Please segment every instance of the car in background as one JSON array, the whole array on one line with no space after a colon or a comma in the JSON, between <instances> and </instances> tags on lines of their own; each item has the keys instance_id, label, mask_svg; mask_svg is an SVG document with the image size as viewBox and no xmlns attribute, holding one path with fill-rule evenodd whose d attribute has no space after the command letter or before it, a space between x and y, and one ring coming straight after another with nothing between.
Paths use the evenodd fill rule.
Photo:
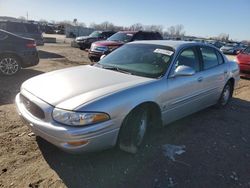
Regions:
<instances>
[{"instance_id":1,"label":"car in background","mask_svg":"<svg viewBox=\"0 0 250 188\"><path fill-rule=\"evenodd\" d=\"M35 40L18 36L0 29L0 75L11 76L15 74L22 68L30 67L38 64L39 60L38 52L37 52Z\"/></svg>"},{"instance_id":2,"label":"car in background","mask_svg":"<svg viewBox=\"0 0 250 188\"><path fill-rule=\"evenodd\" d=\"M241 76L245 77L250 78L250 46L249 46L243 50L236 56L236 60L239 65L240 69L240 72Z\"/></svg>"},{"instance_id":3,"label":"car in background","mask_svg":"<svg viewBox=\"0 0 250 188\"><path fill-rule=\"evenodd\" d=\"M240 44L236 43L227 43L226 45L221 47L220 50L222 52L225 54L229 54L234 55L238 54L244 47Z\"/></svg>"},{"instance_id":4,"label":"car in background","mask_svg":"<svg viewBox=\"0 0 250 188\"><path fill-rule=\"evenodd\" d=\"M95 31L93 32L88 36L82 36L78 37L73 41L72 42L72 43L76 43L80 48L81 49L83 50L87 48L90 48L91 44L94 42L102 40L105 40L117 32L113 31ZM73 46L75 46L75 44L70 45Z\"/></svg>"},{"instance_id":5,"label":"car in background","mask_svg":"<svg viewBox=\"0 0 250 188\"><path fill-rule=\"evenodd\" d=\"M163 38L160 33L156 32L146 31L119 31L110 37L105 41L100 41L92 43L91 47L89 51L88 56L91 61L99 61L101 56L105 54L106 55L113 51L124 44L132 41L141 40L162 40Z\"/></svg>"},{"instance_id":6,"label":"car in background","mask_svg":"<svg viewBox=\"0 0 250 188\"><path fill-rule=\"evenodd\" d=\"M225 45L225 44L219 41L213 40L208 40L204 43L210 44L214 46L219 49Z\"/></svg>"},{"instance_id":7,"label":"car in background","mask_svg":"<svg viewBox=\"0 0 250 188\"><path fill-rule=\"evenodd\" d=\"M16 97L16 104L19 115L23 118L34 133L60 148L71 153L86 152L106 149L117 145L120 149L135 154L141 145L146 134L150 132L150 127L160 127L215 104L219 107L225 107L230 100L239 79L239 68L236 62L230 61L215 47L204 44L192 42L157 40L159 41L136 41L124 45L108 55L93 66L87 65L70 68L47 73L31 78L22 84L20 93Z\"/></svg>"},{"instance_id":8,"label":"car in background","mask_svg":"<svg viewBox=\"0 0 250 188\"><path fill-rule=\"evenodd\" d=\"M22 37L29 38L31 38L35 40L37 45L44 45L43 37L38 24L31 23L25 22L4 21L0 21L0 29L5 30L11 33L18 35Z\"/></svg>"}]
</instances>

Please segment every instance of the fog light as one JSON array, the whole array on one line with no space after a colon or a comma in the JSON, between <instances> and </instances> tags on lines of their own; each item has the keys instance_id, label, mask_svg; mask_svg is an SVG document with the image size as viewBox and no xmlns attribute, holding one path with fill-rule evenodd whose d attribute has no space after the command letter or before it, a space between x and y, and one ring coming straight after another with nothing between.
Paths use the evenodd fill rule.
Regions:
<instances>
[{"instance_id":1,"label":"fog light","mask_svg":"<svg viewBox=\"0 0 250 188\"><path fill-rule=\"evenodd\" d=\"M84 140L82 141L77 141L67 142L68 145L75 146L80 146L85 145L89 143L89 141Z\"/></svg>"}]
</instances>

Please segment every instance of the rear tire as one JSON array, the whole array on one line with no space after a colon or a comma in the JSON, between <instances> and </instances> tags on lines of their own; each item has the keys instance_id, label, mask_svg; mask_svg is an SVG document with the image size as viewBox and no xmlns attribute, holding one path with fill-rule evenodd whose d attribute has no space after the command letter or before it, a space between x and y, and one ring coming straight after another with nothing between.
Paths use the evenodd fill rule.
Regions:
<instances>
[{"instance_id":1,"label":"rear tire","mask_svg":"<svg viewBox=\"0 0 250 188\"><path fill-rule=\"evenodd\" d=\"M119 148L124 151L135 154L138 150L141 145L146 134L147 130L149 126L149 120L148 115L149 111L141 106L142 107L138 107L130 112L123 122L120 133L118 143Z\"/></svg>"},{"instance_id":2,"label":"rear tire","mask_svg":"<svg viewBox=\"0 0 250 188\"><path fill-rule=\"evenodd\" d=\"M20 60L16 56L11 54L6 54L8 55L2 55L0 58L0 75L9 76L11 76L15 74L20 71L21 67Z\"/></svg>"},{"instance_id":3,"label":"rear tire","mask_svg":"<svg viewBox=\"0 0 250 188\"><path fill-rule=\"evenodd\" d=\"M231 98L232 98L233 90L233 86L231 82L229 81L224 87L219 100L218 101L216 105L216 107L221 108L227 105Z\"/></svg>"}]
</instances>

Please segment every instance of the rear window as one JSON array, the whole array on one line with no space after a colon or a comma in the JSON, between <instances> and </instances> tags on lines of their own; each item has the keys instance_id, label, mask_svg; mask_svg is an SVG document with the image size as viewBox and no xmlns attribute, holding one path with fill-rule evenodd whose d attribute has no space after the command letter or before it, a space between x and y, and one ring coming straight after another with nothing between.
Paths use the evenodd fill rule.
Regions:
<instances>
[{"instance_id":1,"label":"rear window","mask_svg":"<svg viewBox=\"0 0 250 188\"><path fill-rule=\"evenodd\" d=\"M111 41L115 41L126 42L130 42L132 40L133 34L127 33L119 32L113 35L106 40Z\"/></svg>"},{"instance_id":2,"label":"rear window","mask_svg":"<svg viewBox=\"0 0 250 188\"><path fill-rule=\"evenodd\" d=\"M32 24L25 24L26 28L27 28L27 32L30 33L39 33L39 29L38 25Z\"/></svg>"}]
</instances>

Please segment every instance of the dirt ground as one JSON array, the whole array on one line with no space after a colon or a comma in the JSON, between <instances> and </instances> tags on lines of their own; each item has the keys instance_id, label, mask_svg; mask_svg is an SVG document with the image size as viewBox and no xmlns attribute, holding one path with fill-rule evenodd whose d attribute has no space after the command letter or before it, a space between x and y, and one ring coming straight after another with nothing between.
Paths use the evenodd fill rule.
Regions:
<instances>
[{"instance_id":1,"label":"dirt ground","mask_svg":"<svg viewBox=\"0 0 250 188\"><path fill-rule=\"evenodd\" d=\"M0 187L87 187L91 188L134 187L156 188L179 187L250 187L250 80L241 79L230 104L224 109L209 108L171 124L164 128L152 131L145 141L146 145L135 155L130 155L115 148L95 153L73 155L65 153L40 138L35 137L23 122L19 118L15 110L14 99L23 81L36 75L53 70L83 64L88 64L87 53L76 48L72 48L67 44L62 43L58 44L48 44L38 48L41 59L39 65L31 68L22 70L19 74L13 77L0 77ZM166 156L165 150L166 144L185 146L185 152L177 156L172 160Z\"/></svg>"}]
</instances>

